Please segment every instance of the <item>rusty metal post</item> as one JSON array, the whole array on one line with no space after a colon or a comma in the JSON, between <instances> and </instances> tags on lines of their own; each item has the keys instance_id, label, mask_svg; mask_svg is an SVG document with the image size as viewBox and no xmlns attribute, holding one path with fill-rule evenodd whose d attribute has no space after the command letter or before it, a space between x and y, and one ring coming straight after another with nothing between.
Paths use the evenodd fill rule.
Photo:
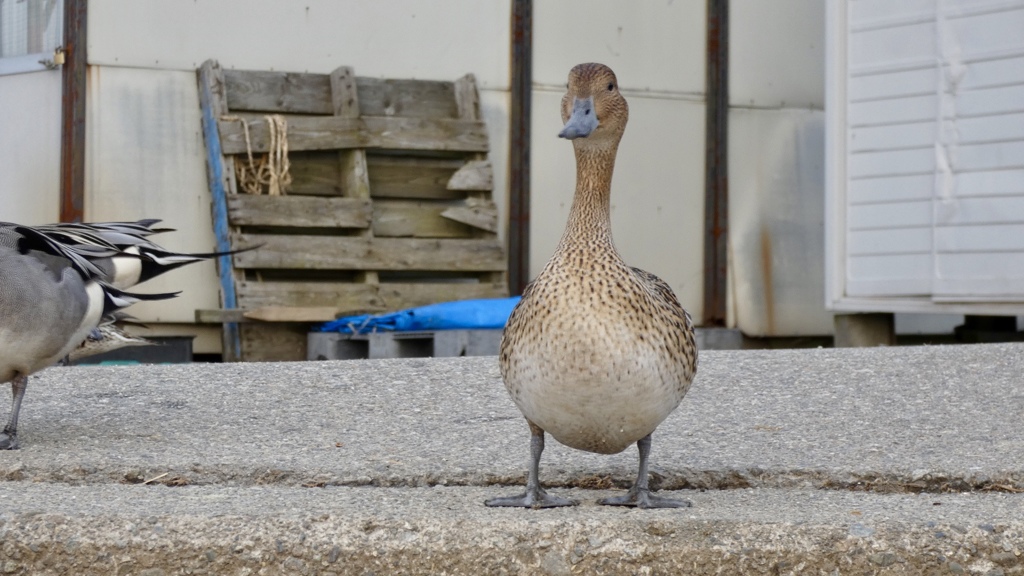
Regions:
<instances>
[{"instance_id":1,"label":"rusty metal post","mask_svg":"<svg viewBox=\"0 0 1024 576\"><path fill-rule=\"evenodd\" d=\"M86 56L86 26L87 0L64 0L64 39L65 61L62 72L62 108L60 218L61 222L82 222L84 215L86 84L87 61Z\"/></svg>"},{"instance_id":2,"label":"rusty metal post","mask_svg":"<svg viewBox=\"0 0 1024 576\"><path fill-rule=\"evenodd\" d=\"M727 135L728 93L728 0L707 0L706 133L704 282L703 326L724 326L726 322L728 213Z\"/></svg>"},{"instance_id":3,"label":"rusty metal post","mask_svg":"<svg viewBox=\"0 0 1024 576\"><path fill-rule=\"evenodd\" d=\"M511 90L509 176L509 223L508 230L509 288L512 294L521 294L529 280L530 212L530 138L532 71L532 0L513 0L511 23L512 33Z\"/></svg>"}]
</instances>

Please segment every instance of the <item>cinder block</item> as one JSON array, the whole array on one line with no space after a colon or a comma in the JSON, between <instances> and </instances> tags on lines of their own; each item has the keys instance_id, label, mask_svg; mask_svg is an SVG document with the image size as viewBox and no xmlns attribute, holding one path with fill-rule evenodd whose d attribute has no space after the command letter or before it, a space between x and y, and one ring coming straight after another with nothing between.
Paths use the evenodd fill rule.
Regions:
<instances>
[{"instance_id":1,"label":"cinder block","mask_svg":"<svg viewBox=\"0 0 1024 576\"><path fill-rule=\"evenodd\" d=\"M439 357L485 356L497 355L503 330L445 330L435 332L433 343L433 357Z\"/></svg>"},{"instance_id":2,"label":"cinder block","mask_svg":"<svg viewBox=\"0 0 1024 576\"><path fill-rule=\"evenodd\" d=\"M354 339L349 335L325 332L309 332L307 339L307 360L329 360L364 359L368 357L368 342L364 339Z\"/></svg>"},{"instance_id":3,"label":"cinder block","mask_svg":"<svg viewBox=\"0 0 1024 576\"><path fill-rule=\"evenodd\" d=\"M894 315L890 313L868 313L864 314L835 314L834 319L834 347L861 347L890 346L895 345Z\"/></svg>"},{"instance_id":4,"label":"cinder block","mask_svg":"<svg viewBox=\"0 0 1024 576\"><path fill-rule=\"evenodd\" d=\"M383 332L355 335L315 332L308 335L308 360L376 359L434 357L484 356L497 354L503 330L440 330L421 332Z\"/></svg>"}]
</instances>

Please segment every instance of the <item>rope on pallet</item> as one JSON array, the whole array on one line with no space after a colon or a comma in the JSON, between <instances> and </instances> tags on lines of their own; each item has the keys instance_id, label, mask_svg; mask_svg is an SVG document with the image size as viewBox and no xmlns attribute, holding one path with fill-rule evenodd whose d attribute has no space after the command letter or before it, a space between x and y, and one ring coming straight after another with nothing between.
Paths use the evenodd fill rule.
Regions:
<instances>
[{"instance_id":1,"label":"rope on pallet","mask_svg":"<svg viewBox=\"0 0 1024 576\"><path fill-rule=\"evenodd\" d=\"M225 121L239 121L242 126L246 144L247 162L235 162L236 179L239 189L248 194L261 195L265 189L267 194L272 196L285 195L292 181L288 156L287 122L282 115L266 115L263 119L267 122L269 135L269 152L261 155L258 160L254 158L248 121L242 117L234 115L221 117Z\"/></svg>"}]
</instances>

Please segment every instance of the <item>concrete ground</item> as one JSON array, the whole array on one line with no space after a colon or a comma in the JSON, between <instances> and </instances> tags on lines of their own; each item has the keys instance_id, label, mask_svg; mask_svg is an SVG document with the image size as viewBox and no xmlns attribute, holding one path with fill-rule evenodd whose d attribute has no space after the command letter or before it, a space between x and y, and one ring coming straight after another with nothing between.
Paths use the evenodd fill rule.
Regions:
<instances>
[{"instance_id":1,"label":"concrete ground","mask_svg":"<svg viewBox=\"0 0 1024 576\"><path fill-rule=\"evenodd\" d=\"M625 489L635 475L636 451L607 456L576 452L549 440L540 479L554 493L583 501L579 507L550 510L488 509L484 498L521 492L528 451L528 430L500 382L495 358L54 368L31 378L19 428L22 450L0 454L0 574L519 574L1024 574L1024 344L944 347L705 352L691 393L654 435L651 485L693 502L689 509L648 511L597 506L596 499Z\"/></svg>"}]
</instances>

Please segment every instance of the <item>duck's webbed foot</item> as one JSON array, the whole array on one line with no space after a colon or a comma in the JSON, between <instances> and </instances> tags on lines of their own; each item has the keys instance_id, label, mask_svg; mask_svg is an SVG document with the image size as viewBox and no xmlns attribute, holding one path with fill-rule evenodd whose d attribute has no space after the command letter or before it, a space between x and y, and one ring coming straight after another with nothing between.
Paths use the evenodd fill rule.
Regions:
<instances>
[{"instance_id":1,"label":"duck's webbed foot","mask_svg":"<svg viewBox=\"0 0 1024 576\"><path fill-rule=\"evenodd\" d=\"M18 376L11 381L13 399L12 404L11 412L8 423L0 434L0 450L15 450L19 448L17 436L17 430L18 418L22 401L27 386L28 376Z\"/></svg>"},{"instance_id":2,"label":"duck's webbed foot","mask_svg":"<svg viewBox=\"0 0 1024 576\"><path fill-rule=\"evenodd\" d=\"M648 464L651 445L651 435L649 434L637 442L639 454L639 462L637 479L627 494L619 497L613 497L600 500L599 503L604 505L631 506L644 509L655 508L682 508L691 506L690 501L665 498L652 495L648 485Z\"/></svg>"},{"instance_id":3,"label":"duck's webbed foot","mask_svg":"<svg viewBox=\"0 0 1024 576\"><path fill-rule=\"evenodd\" d=\"M505 507L548 508L578 505L577 501L549 495L543 488L537 487L534 489L529 489L521 495L509 497L499 497L486 500L485 505L491 507Z\"/></svg>"},{"instance_id":4,"label":"duck's webbed foot","mask_svg":"<svg viewBox=\"0 0 1024 576\"><path fill-rule=\"evenodd\" d=\"M0 450L17 450L19 447L16 431L10 431L5 429L0 435Z\"/></svg>"},{"instance_id":5,"label":"duck's webbed foot","mask_svg":"<svg viewBox=\"0 0 1024 576\"><path fill-rule=\"evenodd\" d=\"M639 490L634 486L627 494L619 497L612 497L603 499L598 502L603 505L630 506L644 509L657 508L681 508L690 507L691 503L686 500L680 500L654 496L649 489L645 489Z\"/></svg>"},{"instance_id":6,"label":"duck's webbed foot","mask_svg":"<svg viewBox=\"0 0 1024 576\"><path fill-rule=\"evenodd\" d=\"M577 501L549 495L541 486L539 480L539 463L544 447L544 431L539 427L528 420L531 432L531 442L530 446L531 456L527 477L526 491L519 496L491 498L485 501L485 505L491 507L508 507L547 508L577 505Z\"/></svg>"}]
</instances>

